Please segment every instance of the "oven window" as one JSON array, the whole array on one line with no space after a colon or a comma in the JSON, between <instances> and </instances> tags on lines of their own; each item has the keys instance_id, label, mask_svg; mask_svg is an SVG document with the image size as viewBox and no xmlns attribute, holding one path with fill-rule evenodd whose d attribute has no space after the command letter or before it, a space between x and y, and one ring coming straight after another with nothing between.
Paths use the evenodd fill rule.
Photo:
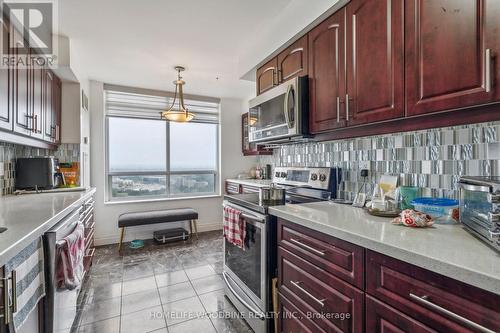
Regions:
<instances>
[{"instance_id":1,"label":"oven window","mask_svg":"<svg viewBox=\"0 0 500 333\"><path fill-rule=\"evenodd\" d=\"M225 240L225 264L258 298L262 298L261 291L261 259L262 235L261 230L248 222L246 224L245 251Z\"/></svg>"}]
</instances>

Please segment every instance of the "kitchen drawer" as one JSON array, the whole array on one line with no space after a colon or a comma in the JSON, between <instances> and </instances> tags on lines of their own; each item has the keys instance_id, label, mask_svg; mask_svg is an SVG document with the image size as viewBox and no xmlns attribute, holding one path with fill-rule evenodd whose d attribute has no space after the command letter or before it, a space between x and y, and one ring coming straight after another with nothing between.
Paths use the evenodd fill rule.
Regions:
<instances>
[{"instance_id":1,"label":"kitchen drawer","mask_svg":"<svg viewBox=\"0 0 500 333\"><path fill-rule=\"evenodd\" d=\"M399 333L435 333L436 331L385 304L367 295L366 298L366 327L365 332L376 333L386 333L390 332Z\"/></svg>"},{"instance_id":2,"label":"kitchen drawer","mask_svg":"<svg viewBox=\"0 0 500 333\"><path fill-rule=\"evenodd\" d=\"M306 260L359 288L364 290L364 249L360 247L342 240L326 235L284 220L279 219L278 224L278 244Z\"/></svg>"},{"instance_id":3,"label":"kitchen drawer","mask_svg":"<svg viewBox=\"0 0 500 333\"><path fill-rule=\"evenodd\" d=\"M489 332L478 326L486 328L493 332L500 332L500 297L491 293L395 259L367 250L366 261L366 292L380 300L434 329L443 332Z\"/></svg>"},{"instance_id":4,"label":"kitchen drawer","mask_svg":"<svg viewBox=\"0 0 500 333\"><path fill-rule=\"evenodd\" d=\"M363 311L364 293L356 288L311 263L304 260L280 246L278 252L278 259L279 276L278 287L280 292L287 297L304 313L314 313L318 315L310 320L327 331L344 332L363 332Z\"/></svg>"},{"instance_id":5,"label":"kitchen drawer","mask_svg":"<svg viewBox=\"0 0 500 333\"><path fill-rule=\"evenodd\" d=\"M283 295L279 293L279 315L280 313L278 328L278 332L287 333L321 333L325 332L325 331L309 320L307 316L302 312L291 302Z\"/></svg>"}]
</instances>

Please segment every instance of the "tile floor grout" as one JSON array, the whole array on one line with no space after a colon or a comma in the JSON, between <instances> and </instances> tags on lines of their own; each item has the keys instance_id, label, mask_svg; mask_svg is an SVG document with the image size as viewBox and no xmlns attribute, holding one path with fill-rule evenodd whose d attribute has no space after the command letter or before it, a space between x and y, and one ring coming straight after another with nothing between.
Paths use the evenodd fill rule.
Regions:
<instances>
[{"instance_id":1,"label":"tile floor grout","mask_svg":"<svg viewBox=\"0 0 500 333\"><path fill-rule=\"evenodd\" d=\"M124 250L123 256L117 257L115 246L107 246L98 248L89 281L86 285L89 298L83 298L84 303L79 303L82 313L81 322L77 332L114 333L126 333L131 328L123 326L123 318L133 318L141 312L147 315L147 309L161 308L163 320L163 327L150 330L146 327L142 328L139 333L170 332L175 325L189 326L206 325L205 329L217 332L225 331L236 332L252 332L248 326L240 317L233 320L212 318L212 308L208 309L209 303L205 297L203 303L201 296L213 293L217 313L232 306L225 297L218 294L223 288L221 273L222 261L222 235L213 233L200 234L200 240L195 242L181 245L154 246L150 243L146 245L144 249L132 251L128 249ZM176 302L184 302L190 299L200 304L204 315L179 321L174 320L169 324L167 320L166 307L175 312ZM119 314L108 318L100 318L92 322L85 322L86 310L96 304L106 302L102 307L109 304L120 296L119 309ZM165 293L163 298L160 290L187 282L193 294L178 299ZM125 313L126 300L134 300L134 296L140 298L140 294L150 293L155 290L154 306L149 299L150 304L143 304L138 307L127 305L132 311ZM154 287L149 288L139 285L134 285L134 281L153 278ZM203 287L195 282L205 279L214 285L202 293ZM116 283L121 286L117 297L109 287L116 287ZM180 275L179 280L169 281L169 277L176 273ZM161 277L166 279L165 285L160 287ZM118 327L112 328L113 323L118 319ZM134 288L132 293L127 293L127 288ZM97 295L97 288L101 288L101 294ZM178 273L183 272L184 277ZM169 302L168 297L173 297Z\"/></svg>"}]
</instances>

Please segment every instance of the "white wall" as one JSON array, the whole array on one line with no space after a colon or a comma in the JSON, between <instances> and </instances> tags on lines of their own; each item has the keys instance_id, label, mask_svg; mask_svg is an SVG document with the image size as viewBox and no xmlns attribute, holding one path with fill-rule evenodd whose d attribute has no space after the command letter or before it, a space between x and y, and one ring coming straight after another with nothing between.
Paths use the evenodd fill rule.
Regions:
<instances>
[{"instance_id":1,"label":"white wall","mask_svg":"<svg viewBox=\"0 0 500 333\"><path fill-rule=\"evenodd\" d=\"M119 238L119 230L117 226L117 219L120 214L128 212L187 207L191 207L197 210L199 214L198 231L204 231L222 229L222 196L211 198L149 202L110 204L105 204L105 154L104 145L105 141L103 100L103 82L90 81L90 137L91 185L97 188L95 213L96 223L95 241L97 245L117 243ZM238 99L222 99L221 104L221 172L222 180L233 177L239 173L250 169L256 162L256 157L243 157L241 150L241 115L243 102ZM125 240L152 238L152 231L163 229L166 225L157 225L127 228Z\"/></svg>"}]
</instances>

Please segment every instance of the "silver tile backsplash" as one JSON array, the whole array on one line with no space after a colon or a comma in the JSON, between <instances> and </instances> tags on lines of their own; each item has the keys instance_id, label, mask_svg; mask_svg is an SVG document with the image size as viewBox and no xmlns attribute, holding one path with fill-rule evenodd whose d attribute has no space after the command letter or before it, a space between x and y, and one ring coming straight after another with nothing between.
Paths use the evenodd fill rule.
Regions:
<instances>
[{"instance_id":1,"label":"silver tile backsplash","mask_svg":"<svg viewBox=\"0 0 500 333\"><path fill-rule=\"evenodd\" d=\"M417 186L422 188L422 195L438 197L458 198L457 183L461 175L480 176L500 176L500 122L494 122L394 134L324 142L314 142L286 145L274 149L273 156L259 156L259 163L276 166L319 167L339 167L343 169L343 180L340 196L352 200L364 181L359 175L360 164L367 160L370 165L370 172L364 192L370 193L383 174L399 175L399 184L405 186Z\"/></svg>"},{"instance_id":2,"label":"silver tile backsplash","mask_svg":"<svg viewBox=\"0 0 500 333\"><path fill-rule=\"evenodd\" d=\"M56 150L35 148L26 146L2 142L0 142L0 161L3 165L4 172L2 176L0 172L0 195L7 195L13 193L15 185L15 160L19 157L28 157L51 156L58 158L61 163L79 162L80 156L80 144L60 144Z\"/></svg>"}]
</instances>

